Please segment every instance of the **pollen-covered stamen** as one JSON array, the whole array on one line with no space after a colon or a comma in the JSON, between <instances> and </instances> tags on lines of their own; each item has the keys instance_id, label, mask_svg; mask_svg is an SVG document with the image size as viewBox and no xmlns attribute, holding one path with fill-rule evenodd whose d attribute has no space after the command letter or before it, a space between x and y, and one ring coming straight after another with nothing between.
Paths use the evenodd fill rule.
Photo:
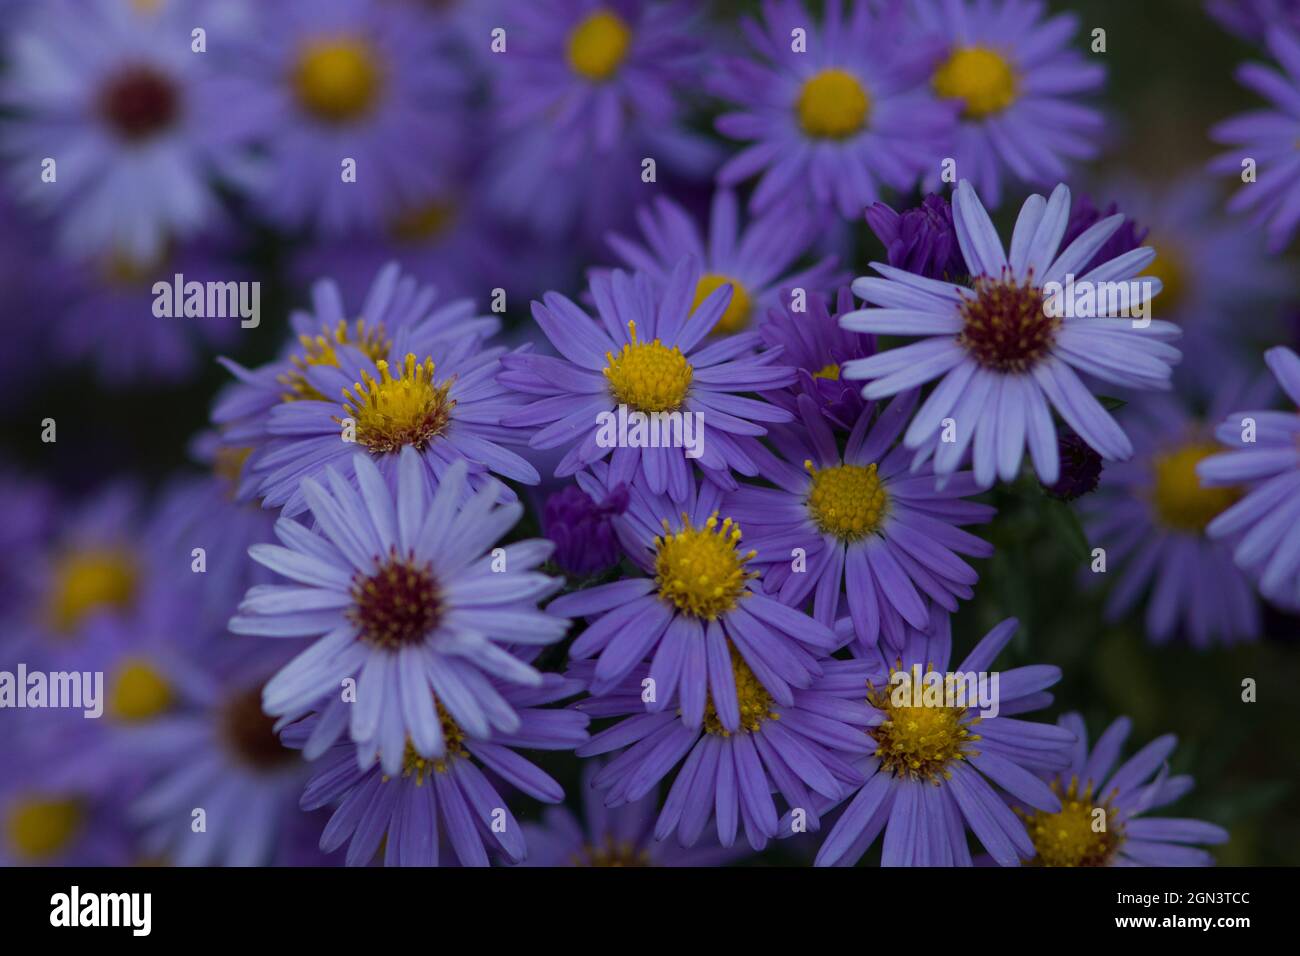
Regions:
<instances>
[{"instance_id":1,"label":"pollen-covered stamen","mask_svg":"<svg viewBox=\"0 0 1300 956\"><path fill-rule=\"evenodd\" d=\"M765 721L779 719L779 715L772 710L773 700L770 694L757 678L734 646L729 644L731 663L736 690L740 720L740 730L751 733L757 731ZM720 721L711 694L707 697L703 725L705 732L717 736L729 737L731 733Z\"/></svg>"},{"instance_id":2,"label":"pollen-covered stamen","mask_svg":"<svg viewBox=\"0 0 1300 956\"><path fill-rule=\"evenodd\" d=\"M83 827L85 816L83 805L76 799L53 797L37 794L19 797L9 808L4 819L6 843L21 862L37 862L48 860L69 847Z\"/></svg>"},{"instance_id":3,"label":"pollen-covered stamen","mask_svg":"<svg viewBox=\"0 0 1300 956\"><path fill-rule=\"evenodd\" d=\"M649 867L652 863L648 850L639 848L629 840L617 840L611 835L607 834L599 845L587 844L570 858L571 864L576 867L609 867L616 868Z\"/></svg>"},{"instance_id":4,"label":"pollen-covered stamen","mask_svg":"<svg viewBox=\"0 0 1300 956\"><path fill-rule=\"evenodd\" d=\"M220 736L238 761L256 770L264 771L295 762L300 758L298 752L283 745L274 730L275 720L263 712L261 686L254 686L232 695L225 703L220 714Z\"/></svg>"},{"instance_id":5,"label":"pollen-covered stamen","mask_svg":"<svg viewBox=\"0 0 1300 956\"><path fill-rule=\"evenodd\" d=\"M444 757L424 757L418 753L408 737L403 757L402 776L413 778L417 786L421 786L435 773L445 773L453 759L469 757L469 752L464 745L465 735L441 703L435 699L436 711L440 721L445 749Z\"/></svg>"},{"instance_id":6,"label":"pollen-covered stamen","mask_svg":"<svg viewBox=\"0 0 1300 956\"><path fill-rule=\"evenodd\" d=\"M890 682L880 690L868 683L867 701L885 714L883 722L869 731L877 744L875 755L884 769L896 776L935 782L950 777L949 764L977 755L971 746L981 738L970 731L980 718L965 720L966 708L924 704L922 688L912 688L912 671L902 669L901 664L891 669ZM952 696L947 686L953 675L945 675L945 700ZM926 673L935 669L927 664Z\"/></svg>"},{"instance_id":7,"label":"pollen-covered stamen","mask_svg":"<svg viewBox=\"0 0 1300 956\"><path fill-rule=\"evenodd\" d=\"M819 530L845 541L857 541L877 531L886 514L889 498L883 482L879 477L876 463L865 465L842 464L817 470L809 459L803 465L812 478L807 500L808 513Z\"/></svg>"},{"instance_id":8,"label":"pollen-covered stamen","mask_svg":"<svg viewBox=\"0 0 1300 956\"><path fill-rule=\"evenodd\" d=\"M734 608L745 593L747 582L758 575L745 569L745 564L757 555L753 550L743 553L738 549L742 530L729 518L720 522L715 511L701 528L695 528L686 514L682 515L683 528L673 533L667 520L663 521L664 534L653 539L656 547L655 580L661 597L681 610L700 618L712 620Z\"/></svg>"},{"instance_id":9,"label":"pollen-covered stamen","mask_svg":"<svg viewBox=\"0 0 1300 956\"><path fill-rule=\"evenodd\" d=\"M370 575L354 574L351 591L353 604L345 614L358 630L358 638L374 646L390 650L421 642L438 625L441 615L442 603L430 562L418 563L413 554L400 557L394 548L385 559L376 558L374 571Z\"/></svg>"},{"instance_id":10,"label":"pollen-covered stamen","mask_svg":"<svg viewBox=\"0 0 1300 956\"><path fill-rule=\"evenodd\" d=\"M722 286L730 284L732 288L732 296L726 309L712 330L716 334L728 334L742 331L748 326L752 308L751 300L743 284L727 276L714 273L707 273L701 277L697 285L690 311L692 315L710 295Z\"/></svg>"},{"instance_id":11,"label":"pollen-covered stamen","mask_svg":"<svg viewBox=\"0 0 1300 956\"><path fill-rule=\"evenodd\" d=\"M173 79L151 65L139 64L124 68L109 78L99 96L99 111L104 120L120 138L133 142L145 140L171 127L179 116L181 103L180 94Z\"/></svg>"},{"instance_id":12,"label":"pollen-covered stamen","mask_svg":"<svg viewBox=\"0 0 1300 956\"><path fill-rule=\"evenodd\" d=\"M1050 786L1061 802L1061 811L1054 813L1040 810L1026 811L1016 807L1017 814L1022 817L1037 853L1028 864L1049 867L1105 867L1114 857L1124 839L1123 825L1108 800L1097 800L1093 795L1091 782L1080 792L1077 778L1073 778L1064 793L1058 780L1051 781Z\"/></svg>"},{"instance_id":13,"label":"pollen-covered stamen","mask_svg":"<svg viewBox=\"0 0 1300 956\"><path fill-rule=\"evenodd\" d=\"M1196 470L1198 463L1222 450L1211 441L1193 440L1153 457L1151 502L1159 522L1171 529L1199 534L1218 515L1241 498L1241 489L1234 486L1203 486Z\"/></svg>"},{"instance_id":14,"label":"pollen-covered stamen","mask_svg":"<svg viewBox=\"0 0 1300 956\"><path fill-rule=\"evenodd\" d=\"M314 40L304 45L299 54L293 74L293 86L299 102L305 110L323 121L340 124L358 120L370 112L376 103L383 85L383 77L379 58L368 42L361 38L341 37Z\"/></svg>"},{"instance_id":15,"label":"pollen-covered stamen","mask_svg":"<svg viewBox=\"0 0 1300 956\"><path fill-rule=\"evenodd\" d=\"M694 370L678 347L668 348L657 338L650 342L638 342L635 322L631 320L628 324L631 341L617 353L606 352L607 366L603 371L615 400L643 413L676 411L686 399Z\"/></svg>"},{"instance_id":16,"label":"pollen-covered stamen","mask_svg":"<svg viewBox=\"0 0 1300 956\"><path fill-rule=\"evenodd\" d=\"M578 24L569 34L566 53L568 63L573 71L584 78L598 82L606 80L615 74L624 61L631 44L632 35L628 24L615 12L602 8L594 11Z\"/></svg>"},{"instance_id":17,"label":"pollen-covered stamen","mask_svg":"<svg viewBox=\"0 0 1300 956\"><path fill-rule=\"evenodd\" d=\"M822 379L832 381L838 381L840 378L840 365L837 363L829 363L813 374L813 379Z\"/></svg>"},{"instance_id":18,"label":"pollen-covered stamen","mask_svg":"<svg viewBox=\"0 0 1300 956\"><path fill-rule=\"evenodd\" d=\"M399 378L393 379L386 360L375 362L381 376L378 381L367 373L362 373L364 384L355 382L356 395L344 388L345 410L356 422L356 441L374 454L394 453L407 445L421 451L449 425L456 402L448 396L455 379L450 378L437 385L434 380L435 367L431 358L426 358L423 365L418 365L414 354L408 353L405 358L405 366Z\"/></svg>"},{"instance_id":19,"label":"pollen-covered stamen","mask_svg":"<svg viewBox=\"0 0 1300 956\"><path fill-rule=\"evenodd\" d=\"M108 692L107 709L113 719L127 723L141 723L157 718L171 707L174 697L170 681L150 662L143 659L129 659L122 662L112 676Z\"/></svg>"},{"instance_id":20,"label":"pollen-covered stamen","mask_svg":"<svg viewBox=\"0 0 1300 956\"><path fill-rule=\"evenodd\" d=\"M282 401L314 400L322 401L327 399L307 381L306 373L309 368L315 366L339 367L338 346L353 346L376 364L387 356L391 343L383 322L369 323L363 318L357 318L350 326L341 319L332 328L322 325L320 334L313 336L303 334L299 336L300 353L290 357L295 370L281 374L277 380L288 389L281 395Z\"/></svg>"},{"instance_id":21,"label":"pollen-covered stamen","mask_svg":"<svg viewBox=\"0 0 1300 956\"><path fill-rule=\"evenodd\" d=\"M980 119L1002 111L1015 102L1018 95L1019 83L1014 69L1008 59L1000 53L987 47L971 46L955 50L936 72L933 78L933 87L940 97L963 100L963 116L972 119Z\"/></svg>"},{"instance_id":22,"label":"pollen-covered stamen","mask_svg":"<svg viewBox=\"0 0 1300 956\"><path fill-rule=\"evenodd\" d=\"M860 81L851 73L842 69L830 68L818 72L804 82L796 104L796 110L802 129L810 137L832 139L845 139L860 131L865 125L871 109L870 97Z\"/></svg>"},{"instance_id":23,"label":"pollen-covered stamen","mask_svg":"<svg viewBox=\"0 0 1300 956\"><path fill-rule=\"evenodd\" d=\"M1044 311L1044 297L1031 276L1021 283L1010 277L995 278L981 275L972 282L975 295L964 299L960 311L964 324L957 341L984 367L998 372L1015 373L1027 371L1047 355L1055 341L1062 320Z\"/></svg>"},{"instance_id":24,"label":"pollen-covered stamen","mask_svg":"<svg viewBox=\"0 0 1300 956\"><path fill-rule=\"evenodd\" d=\"M54 584L48 599L48 615L55 630L64 633L72 630L88 617L101 610L124 610L133 603L138 589L139 575L134 556L124 548L106 547L85 549L69 553L59 560L54 570Z\"/></svg>"}]
</instances>

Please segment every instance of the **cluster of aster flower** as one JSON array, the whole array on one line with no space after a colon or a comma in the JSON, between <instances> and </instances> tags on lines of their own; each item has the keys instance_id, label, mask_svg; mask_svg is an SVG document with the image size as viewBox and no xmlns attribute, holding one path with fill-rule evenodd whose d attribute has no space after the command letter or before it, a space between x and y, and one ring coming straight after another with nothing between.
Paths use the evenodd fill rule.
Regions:
<instances>
[{"instance_id":1,"label":"cluster of aster flower","mask_svg":"<svg viewBox=\"0 0 1300 956\"><path fill-rule=\"evenodd\" d=\"M977 592L1001 493L1064 511L1117 568L1104 610L1116 619L1143 607L1150 640L1227 645L1259 636L1261 601L1300 609L1300 416L1269 410L1275 389L1239 355L1210 390L1197 371L1223 363L1235 289L1280 296L1278 275L1255 263L1253 228L1204 208L1205 179L1194 177L1153 200L1116 181L1100 206L1061 182L1100 150L1102 68L1076 48L1077 21L1030 0L829 0L818 17L801 0L765 0L733 49L697 2L300 0L283 4L48 0L4 36L14 201L74 273L56 326L109 383L184 377L214 344L226 376L190 452L206 468L149 496L125 481L74 510L6 471L0 555L4 664L104 674L103 721L29 709L0 751L20 772L0 782L0 861L261 865L723 865L777 845L815 865L1205 865L1228 833L1212 823L1154 814L1192 789L1168 764L1175 738L1162 736L1121 761L1130 723L1119 717L1091 745L1080 713L1043 720L1063 671L1047 663L996 669L1019 626L1011 616L967 634L954 617ZM274 358L236 348L237 323L161 321L149 305L156 278L244 280L252 232L293 278L312 277L307 304L273 322ZM1064 282L1132 287L1142 322L1115 311L1056 315L1046 303ZM1286 186L1242 199L1283 243L1300 218ZM1265 355L1278 386L1300 404L1300 357L1281 346ZM683 105L697 86L722 103L714 138L699 134ZM1265 138L1275 156L1277 123L1255 115L1219 129L1227 143ZM1300 96L1258 67L1242 78L1292 112ZM1299 41L1274 29L1268 47L1300 77ZM619 415L662 426L653 441L608 431ZM567 793L545 751L569 753L582 792ZM871 230L880 261L851 260L852 230ZM1007 232L989 212L1029 191ZM957 693L990 677L991 699Z\"/></svg>"}]
</instances>

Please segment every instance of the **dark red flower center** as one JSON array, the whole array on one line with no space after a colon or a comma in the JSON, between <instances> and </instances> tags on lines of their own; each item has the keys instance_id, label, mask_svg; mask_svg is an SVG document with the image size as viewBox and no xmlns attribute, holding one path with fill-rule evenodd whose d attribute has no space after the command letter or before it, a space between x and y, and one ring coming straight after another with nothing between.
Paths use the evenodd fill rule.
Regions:
<instances>
[{"instance_id":1,"label":"dark red flower center","mask_svg":"<svg viewBox=\"0 0 1300 956\"><path fill-rule=\"evenodd\" d=\"M261 701L261 686L256 686L236 694L227 701L222 716L223 737L240 760L256 769L267 770L299 759L297 752L282 745L274 729L274 720L263 712Z\"/></svg>"},{"instance_id":2,"label":"dark red flower center","mask_svg":"<svg viewBox=\"0 0 1300 956\"><path fill-rule=\"evenodd\" d=\"M957 339L982 367L1001 372L1024 372L1046 356L1055 340L1061 321L1045 313L1043 292L1028 280L1021 284L1012 279L981 276L973 281L975 296L966 299L960 308L964 326Z\"/></svg>"},{"instance_id":3,"label":"dark red flower center","mask_svg":"<svg viewBox=\"0 0 1300 956\"><path fill-rule=\"evenodd\" d=\"M108 123L123 139L134 141L143 140L169 127L178 117L180 105L178 92L171 78L150 66L139 65L126 68L111 78L100 96L100 111Z\"/></svg>"},{"instance_id":4,"label":"dark red flower center","mask_svg":"<svg viewBox=\"0 0 1300 956\"><path fill-rule=\"evenodd\" d=\"M375 571L367 576L355 575L352 588L353 605L348 612L348 618L358 627L360 639L376 646L394 650L406 645L418 643L437 626L441 615L441 604L430 564L417 564L413 556L399 557L394 549L385 559L375 559Z\"/></svg>"}]
</instances>

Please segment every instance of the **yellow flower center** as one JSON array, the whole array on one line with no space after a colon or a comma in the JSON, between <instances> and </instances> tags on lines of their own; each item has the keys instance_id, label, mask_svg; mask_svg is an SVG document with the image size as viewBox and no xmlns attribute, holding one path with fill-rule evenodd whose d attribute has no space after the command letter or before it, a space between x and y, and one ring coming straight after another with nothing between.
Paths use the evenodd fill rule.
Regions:
<instances>
[{"instance_id":1,"label":"yellow flower center","mask_svg":"<svg viewBox=\"0 0 1300 956\"><path fill-rule=\"evenodd\" d=\"M170 253L165 251L150 259L140 259L120 249L114 249L106 254L99 262L100 275L109 286L121 289L131 289L147 285L151 287L154 280L162 271L166 262L170 257Z\"/></svg>"},{"instance_id":2,"label":"yellow flower center","mask_svg":"<svg viewBox=\"0 0 1300 956\"><path fill-rule=\"evenodd\" d=\"M403 760L402 777L414 777L417 786L421 786L435 773L446 773L451 759L469 757L469 752L464 746L465 735L440 702L435 699L435 707L440 720L445 746L445 754L442 758L423 757L416 751L411 741L407 740Z\"/></svg>"},{"instance_id":3,"label":"yellow flower center","mask_svg":"<svg viewBox=\"0 0 1300 956\"><path fill-rule=\"evenodd\" d=\"M726 284L732 285L732 297L727 308L713 329L712 333L723 334L739 332L748 326L751 309L751 301L745 287L735 280L723 275L708 272L699 279L690 312L694 313L708 296Z\"/></svg>"},{"instance_id":4,"label":"yellow flower center","mask_svg":"<svg viewBox=\"0 0 1300 956\"><path fill-rule=\"evenodd\" d=\"M446 233L455 218L456 208L450 201L435 200L405 210L391 222L390 231L394 238L402 242L415 244L428 242Z\"/></svg>"},{"instance_id":5,"label":"yellow flower center","mask_svg":"<svg viewBox=\"0 0 1300 956\"><path fill-rule=\"evenodd\" d=\"M840 365L833 363L826 365L821 369L813 374L814 378L834 381L838 381L840 377Z\"/></svg>"},{"instance_id":6,"label":"yellow flower center","mask_svg":"<svg viewBox=\"0 0 1300 956\"><path fill-rule=\"evenodd\" d=\"M230 485L237 485L241 476L243 467L252 451L252 447L219 446L215 452L212 467L214 475L222 481Z\"/></svg>"},{"instance_id":7,"label":"yellow flower center","mask_svg":"<svg viewBox=\"0 0 1300 956\"><path fill-rule=\"evenodd\" d=\"M631 32L626 22L614 12L606 9L600 9L590 14L569 33L567 48L567 61L575 73L590 80L599 82L606 80L616 72L625 59L631 43Z\"/></svg>"},{"instance_id":8,"label":"yellow flower center","mask_svg":"<svg viewBox=\"0 0 1300 956\"><path fill-rule=\"evenodd\" d=\"M371 110L381 89L383 81L377 57L370 45L361 38L316 39L305 44L299 55L293 78L296 94L302 107L321 120L332 123L345 123L358 120Z\"/></svg>"},{"instance_id":9,"label":"yellow flower center","mask_svg":"<svg viewBox=\"0 0 1300 956\"><path fill-rule=\"evenodd\" d=\"M663 521L664 534L656 539L655 580L662 598L691 615L711 620L734 608L745 591L746 583L758 573L746 571L744 566L757 552L740 552L738 546L742 535L740 527L729 518L720 523L716 512L699 528L695 528L688 517L683 513L683 529L675 533L671 532L667 519Z\"/></svg>"},{"instance_id":10,"label":"yellow flower center","mask_svg":"<svg viewBox=\"0 0 1300 956\"><path fill-rule=\"evenodd\" d=\"M394 379L390 374L388 361L380 360L375 364L382 378L377 381L367 373L361 373L365 384L355 382L356 396L344 389L345 408L356 423L356 441L375 454L395 452L408 445L420 450L447 428L456 402L448 396L455 379L448 379L438 385L434 381L435 366L431 358L426 358L423 365L417 365L415 355L408 352L401 377Z\"/></svg>"},{"instance_id":11,"label":"yellow flower center","mask_svg":"<svg viewBox=\"0 0 1300 956\"><path fill-rule=\"evenodd\" d=\"M170 684L152 665L142 659L133 659L125 662L118 669L109 690L108 709L112 716L121 721L131 723L143 722L155 718L168 709L172 703L173 695Z\"/></svg>"},{"instance_id":12,"label":"yellow flower center","mask_svg":"<svg viewBox=\"0 0 1300 956\"><path fill-rule=\"evenodd\" d=\"M49 859L68 847L82 826L84 815L81 805L75 800L33 796L19 799L9 810L5 823L6 836L15 856L26 862L36 862Z\"/></svg>"},{"instance_id":13,"label":"yellow flower center","mask_svg":"<svg viewBox=\"0 0 1300 956\"><path fill-rule=\"evenodd\" d=\"M891 669L891 682L879 690L868 684L868 703L885 713L884 722L868 731L877 743L875 755L883 767L895 776L935 782L950 775L947 764L976 755L969 747L981 738L969 730L978 720L962 721L966 708L937 705L913 705L914 693L920 698L920 688L912 689L912 671L903 671L902 677L894 677L899 669ZM895 696L906 703L895 704ZM945 675L945 685L952 676Z\"/></svg>"},{"instance_id":14,"label":"yellow flower center","mask_svg":"<svg viewBox=\"0 0 1300 956\"><path fill-rule=\"evenodd\" d=\"M65 633L73 630L93 613L103 610L124 610L134 602L138 583L138 574L133 556L123 548L100 548L75 552L65 556L54 570L54 584L49 600L49 616L56 630Z\"/></svg>"},{"instance_id":15,"label":"yellow flower center","mask_svg":"<svg viewBox=\"0 0 1300 956\"><path fill-rule=\"evenodd\" d=\"M606 835L600 845L588 844L571 857L571 864L576 867L622 868L641 867L648 867L652 865L648 850L640 849L629 840L616 841L612 835Z\"/></svg>"},{"instance_id":16,"label":"yellow flower center","mask_svg":"<svg viewBox=\"0 0 1300 956\"><path fill-rule=\"evenodd\" d=\"M733 645L729 645L734 680L736 688L741 730L753 733L768 719L779 719L779 715L772 711L772 697L756 677ZM719 718L711 696L707 698L703 724L705 732L713 735L727 737L731 732L726 729Z\"/></svg>"},{"instance_id":17,"label":"yellow flower center","mask_svg":"<svg viewBox=\"0 0 1300 956\"><path fill-rule=\"evenodd\" d=\"M857 541L878 530L885 513L889 500L875 462L866 466L845 464L817 470L809 459L803 463L812 480L807 502L808 512L821 532L834 535L844 541Z\"/></svg>"},{"instance_id":18,"label":"yellow flower center","mask_svg":"<svg viewBox=\"0 0 1300 956\"><path fill-rule=\"evenodd\" d=\"M391 343L382 321L371 327L364 318L357 318L351 327L342 319L331 329L323 325L320 335L299 335L301 354L290 357L295 369L279 376L278 381L288 387L281 397L284 402L303 400L323 401L327 399L307 381L306 370L313 366L340 367L336 347L350 345L358 349L372 361L377 363L387 356Z\"/></svg>"},{"instance_id":19,"label":"yellow flower center","mask_svg":"<svg viewBox=\"0 0 1300 956\"><path fill-rule=\"evenodd\" d=\"M1166 526L1176 530L1201 533L1210 521L1237 501L1242 494L1238 487L1208 487L1202 485L1196 471L1197 464L1207 457L1222 450L1213 443L1206 441L1193 441L1172 450L1155 456L1153 462L1153 485L1151 496L1158 520Z\"/></svg>"},{"instance_id":20,"label":"yellow flower center","mask_svg":"<svg viewBox=\"0 0 1300 956\"><path fill-rule=\"evenodd\" d=\"M1157 299L1153 300L1161 310L1161 314L1169 314L1175 311L1183 298L1186 287L1186 268L1182 257L1177 247L1163 240L1157 243L1148 239L1146 244L1156 249L1157 255L1143 275L1158 278L1162 283L1162 290Z\"/></svg>"},{"instance_id":21,"label":"yellow flower center","mask_svg":"<svg viewBox=\"0 0 1300 956\"><path fill-rule=\"evenodd\" d=\"M940 66L933 78L933 87L940 97L959 99L964 103L963 113L967 118L980 119L999 112L1011 105L1017 97L1018 82L1014 69L1003 55L987 47L973 46L958 49Z\"/></svg>"},{"instance_id":22,"label":"yellow flower center","mask_svg":"<svg viewBox=\"0 0 1300 956\"><path fill-rule=\"evenodd\" d=\"M796 104L796 109L802 129L810 136L818 138L843 139L851 136L863 128L870 112L871 104L869 95L856 77L845 70L832 68L820 71L804 82Z\"/></svg>"},{"instance_id":23,"label":"yellow flower center","mask_svg":"<svg viewBox=\"0 0 1300 956\"><path fill-rule=\"evenodd\" d=\"M692 379L693 369L678 347L668 348L658 339L648 343L638 341L635 322L631 320L628 325L632 342L624 345L618 355L606 352L607 366L603 371L615 400L643 413L668 412L678 409L685 399Z\"/></svg>"},{"instance_id":24,"label":"yellow flower center","mask_svg":"<svg viewBox=\"0 0 1300 956\"><path fill-rule=\"evenodd\" d=\"M1091 782L1080 795L1077 780L1073 778L1068 789L1062 794L1059 782L1053 779L1050 786L1061 802L1061 811L1054 813L1038 810L1027 812L1017 809L1017 813L1023 818L1037 854L1028 864L1049 867L1095 867L1107 865L1123 841L1123 829L1108 802L1094 803Z\"/></svg>"}]
</instances>

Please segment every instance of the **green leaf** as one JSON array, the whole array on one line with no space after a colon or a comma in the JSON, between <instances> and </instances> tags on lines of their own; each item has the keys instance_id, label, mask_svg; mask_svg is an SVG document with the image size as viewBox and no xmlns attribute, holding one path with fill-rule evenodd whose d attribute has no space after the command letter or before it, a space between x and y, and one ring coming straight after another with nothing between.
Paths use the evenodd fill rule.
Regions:
<instances>
[{"instance_id":1,"label":"green leaf","mask_svg":"<svg viewBox=\"0 0 1300 956\"><path fill-rule=\"evenodd\" d=\"M1044 515L1047 531L1056 539L1062 541L1070 557L1078 562L1085 563L1089 560L1090 550L1086 535L1075 511L1065 502L1056 499L1044 497L1043 501Z\"/></svg>"}]
</instances>

